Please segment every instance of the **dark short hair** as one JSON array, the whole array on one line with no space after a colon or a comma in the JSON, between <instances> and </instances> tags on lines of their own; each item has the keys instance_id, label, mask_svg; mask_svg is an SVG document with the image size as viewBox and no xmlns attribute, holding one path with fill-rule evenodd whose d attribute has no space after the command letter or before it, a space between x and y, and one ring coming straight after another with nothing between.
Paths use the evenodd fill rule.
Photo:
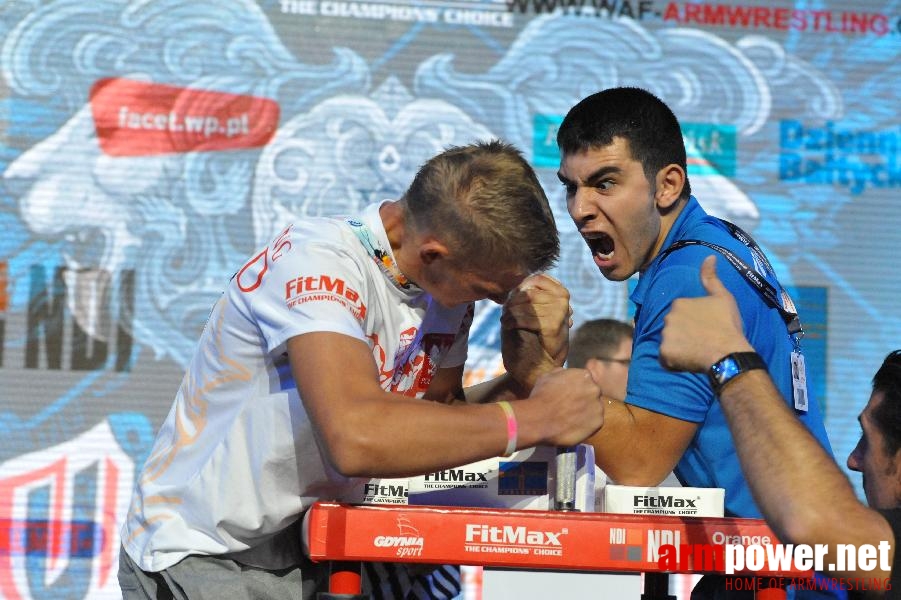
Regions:
<instances>
[{"instance_id":1,"label":"dark short hair","mask_svg":"<svg viewBox=\"0 0 901 600\"><path fill-rule=\"evenodd\" d=\"M654 186L657 173L668 164L677 164L687 173L680 198L688 198L691 192L688 178L685 146L679 122L673 112L663 101L644 89L633 87L618 87L604 90L584 98L568 112L558 130L557 143L563 156L595 148L601 148L612 144L615 138L621 138L628 142L632 158L641 163L647 180Z\"/></svg>"},{"instance_id":2,"label":"dark short hair","mask_svg":"<svg viewBox=\"0 0 901 600\"><path fill-rule=\"evenodd\" d=\"M887 454L894 456L901 447L901 350L895 350L888 354L872 379L873 392L880 392L884 394L884 399L872 413L874 422L885 438Z\"/></svg>"},{"instance_id":3,"label":"dark short hair","mask_svg":"<svg viewBox=\"0 0 901 600\"><path fill-rule=\"evenodd\" d=\"M511 145L495 140L450 148L429 160L421 167L403 198L407 218L417 230L431 232L452 247L461 263L478 267L513 266L532 272L550 269L560 254L560 243L554 218L545 193L534 171L519 151Z\"/></svg>"},{"instance_id":4,"label":"dark short hair","mask_svg":"<svg viewBox=\"0 0 901 600\"><path fill-rule=\"evenodd\" d=\"M567 366L573 368L584 368L590 358L610 358L624 339L632 339L634 329L631 324L614 319L604 318L584 322L572 334L567 362Z\"/></svg>"}]
</instances>

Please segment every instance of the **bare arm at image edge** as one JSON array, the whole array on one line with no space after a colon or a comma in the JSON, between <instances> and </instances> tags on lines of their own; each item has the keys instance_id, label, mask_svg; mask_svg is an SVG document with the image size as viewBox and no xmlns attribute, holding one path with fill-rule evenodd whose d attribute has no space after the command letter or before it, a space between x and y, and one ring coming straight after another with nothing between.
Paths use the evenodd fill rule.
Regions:
<instances>
[{"instance_id":1,"label":"bare arm at image edge","mask_svg":"<svg viewBox=\"0 0 901 600\"><path fill-rule=\"evenodd\" d=\"M742 467L756 501L768 523L784 543L830 545L825 564L835 563L836 544L873 545L886 541L892 546L887 561L880 561L877 569L837 572L833 575L866 578L889 577L894 553L894 535L885 517L859 502L846 476L795 416L774 385L768 373L761 369L743 373L727 383L721 391L719 399L733 435ZM754 351L743 335L740 317L734 299L715 275L715 256L704 260L701 271L702 282L709 295L705 297L676 300L666 318L661 347L661 362L669 369L706 372L710 365L731 353Z\"/></svg>"}]
</instances>

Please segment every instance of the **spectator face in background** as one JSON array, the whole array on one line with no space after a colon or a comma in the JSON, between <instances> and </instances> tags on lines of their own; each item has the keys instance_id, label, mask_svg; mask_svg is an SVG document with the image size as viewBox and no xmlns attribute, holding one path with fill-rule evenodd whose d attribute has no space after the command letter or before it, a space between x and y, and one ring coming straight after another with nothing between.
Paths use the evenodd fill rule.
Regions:
<instances>
[{"instance_id":1,"label":"spectator face in background","mask_svg":"<svg viewBox=\"0 0 901 600\"><path fill-rule=\"evenodd\" d=\"M590 358L585 367L591 374L593 379L599 386L603 396L621 401L625 399L632 344L631 338L624 338L610 357Z\"/></svg>"},{"instance_id":2,"label":"spectator face in background","mask_svg":"<svg viewBox=\"0 0 901 600\"><path fill-rule=\"evenodd\" d=\"M633 329L630 324L614 319L598 319L583 323L572 335L568 366L587 369L605 397L620 401L625 400L629 367L632 350L632 337Z\"/></svg>"},{"instance_id":3,"label":"spectator face in background","mask_svg":"<svg viewBox=\"0 0 901 600\"><path fill-rule=\"evenodd\" d=\"M848 469L862 473L862 483L868 504L873 508L882 509L894 508L901 504L901 452L891 452L888 446L886 437L874 421L873 412L878 409L884 400L884 394L880 392L873 392L867 405L858 418L861 428L861 436L857 444L848 457L847 463Z\"/></svg>"},{"instance_id":4,"label":"spectator face in background","mask_svg":"<svg viewBox=\"0 0 901 600\"><path fill-rule=\"evenodd\" d=\"M889 509L901 506L901 350L896 350L888 355L873 379L873 389L868 403L858 418L861 428L861 437L847 459L847 467L862 474L862 483L868 504L875 509Z\"/></svg>"}]
</instances>

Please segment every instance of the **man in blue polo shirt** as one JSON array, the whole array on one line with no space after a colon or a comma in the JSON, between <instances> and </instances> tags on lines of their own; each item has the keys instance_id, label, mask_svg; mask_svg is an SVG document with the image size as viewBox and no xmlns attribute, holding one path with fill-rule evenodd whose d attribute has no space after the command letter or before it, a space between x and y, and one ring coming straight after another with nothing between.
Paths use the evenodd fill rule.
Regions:
<instances>
[{"instance_id":1,"label":"man in blue polo shirt","mask_svg":"<svg viewBox=\"0 0 901 600\"><path fill-rule=\"evenodd\" d=\"M562 155L558 176L565 187L568 211L588 246L597 267L608 280L623 281L638 273L640 279L631 297L636 306L633 351L625 402L608 401L603 428L591 438L598 464L617 484L656 485L672 470L685 486L724 488L727 516L762 517L742 474L732 438L714 392L719 382L698 374L669 372L659 364L659 348L664 319L674 298L702 296L705 292L697 275L702 260L714 252L735 266L721 271L724 284L737 299L747 335L797 416L831 455L817 401L808 399L799 336L799 323L791 301L778 282L766 258L749 235L707 214L691 193L686 170L686 153L679 123L670 109L654 95L639 88L613 88L590 95L570 110L560 127L557 139ZM710 579L696 587L695 598L725 597ZM720 365L724 380L748 366L739 364Z\"/></svg>"}]
</instances>

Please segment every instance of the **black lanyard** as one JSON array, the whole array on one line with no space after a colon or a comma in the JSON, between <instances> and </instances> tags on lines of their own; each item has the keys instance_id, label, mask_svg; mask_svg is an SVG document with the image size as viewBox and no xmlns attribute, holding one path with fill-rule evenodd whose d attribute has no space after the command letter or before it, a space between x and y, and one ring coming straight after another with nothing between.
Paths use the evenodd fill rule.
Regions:
<instances>
[{"instance_id":1,"label":"black lanyard","mask_svg":"<svg viewBox=\"0 0 901 600\"><path fill-rule=\"evenodd\" d=\"M722 254L730 263L761 295L770 306L778 310L791 336L803 336L803 329L794 303L787 292L779 284L779 291L761 274L748 265L729 249L710 242L694 239L679 240L667 248L659 256L657 260L661 260L670 253L686 246L697 245L708 247ZM728 230L731 235L746 246L750 251L756 263L761 264L767 273L778 283L774 270L768 260L752 237L736 225L722 219L718 219Z\"/></svg>"}]
</instances>

